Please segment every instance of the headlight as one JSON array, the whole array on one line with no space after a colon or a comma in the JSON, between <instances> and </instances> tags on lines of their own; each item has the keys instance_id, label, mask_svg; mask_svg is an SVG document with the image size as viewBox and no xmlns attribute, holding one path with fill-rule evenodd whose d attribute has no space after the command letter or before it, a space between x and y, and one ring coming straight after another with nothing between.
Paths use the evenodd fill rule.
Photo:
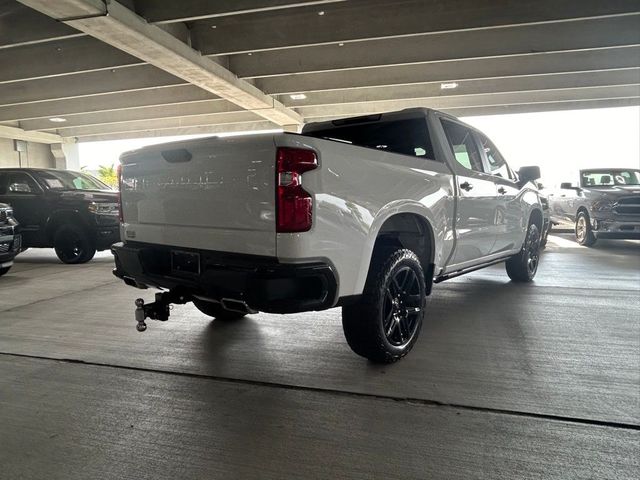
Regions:
<instances>
[{"instance_id":1,"label":"headlight","mask_svg":"<svg viewBox=\"0 0 640 480\"><path fill-rule=\"evenodd\" d=\"M118 203L106 203L90 202L87 207L89 212L98 215L110 215L117 216L119 213Z\"/></svg>"},{"instance_id":2,"label":"headlight","mask_svg":"<svg viewBox=\"0 0 640 480\"><path fill-rule=\"evenodd\" d=\"M613 201L608 199L601 199L594 201L592 205L592 210L595 211L608 211L612 209L613 205Z\"/></svg>"}]
</instances>

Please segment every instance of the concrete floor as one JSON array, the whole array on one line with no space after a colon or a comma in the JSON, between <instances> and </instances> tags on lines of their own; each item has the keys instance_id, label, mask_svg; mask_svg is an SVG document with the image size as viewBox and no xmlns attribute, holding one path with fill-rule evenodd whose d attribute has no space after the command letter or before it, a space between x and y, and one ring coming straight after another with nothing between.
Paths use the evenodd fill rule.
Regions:
<instances>
[{"instance_id":1,"label":"concrete floor","mask_svg":"<svg viewBox=\"0 0 640 480\"><path fill-rule=\"evenodd\" d=\"M213 323L191 306L176 306L168 323L150 322L146 333L135 332L132 300L141 295L151 301L152 291L140 292L125 286L111 275L111 255L103 254L86 266L64 266L48 251L29 251L20 256L14 269L0 283L0 479L224 478L229 479L350 478L622 479L640 476L640 242L601 242L593 249L578 247L567 234L552 236L534 285L511 285L501 265L436 285L420 340L407 358L392 366L374 366L352 354L342 336L339 310L288 316L257 314L233 324Z\"/></svg>"}]
</instances>

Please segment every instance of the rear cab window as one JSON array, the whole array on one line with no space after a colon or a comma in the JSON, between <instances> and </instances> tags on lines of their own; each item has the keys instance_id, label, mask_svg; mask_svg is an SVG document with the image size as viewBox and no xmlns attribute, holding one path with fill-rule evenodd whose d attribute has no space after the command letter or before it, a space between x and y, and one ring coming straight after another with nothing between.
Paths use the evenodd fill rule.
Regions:
<instances>
[{"instance_id":1,"label":"rear cab window","mask_svg":"<svg viewBox=\"0 0 640 480\"><path fill-rule=\"evenodd\" d=\"M334 122L335 126L319 130L303 131L303 135L335 141L352 145L421 158L435 160L433 148L425 118L409 118L411 119L394 120L390 119L377 122L370 122L354 124L339 125L339 121Z\"/></svg>"}]
</instances>

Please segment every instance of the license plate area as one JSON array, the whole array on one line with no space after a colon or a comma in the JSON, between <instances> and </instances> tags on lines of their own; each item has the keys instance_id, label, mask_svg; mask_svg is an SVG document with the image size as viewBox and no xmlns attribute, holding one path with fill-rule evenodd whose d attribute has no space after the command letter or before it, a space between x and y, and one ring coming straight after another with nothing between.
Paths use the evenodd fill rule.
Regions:
<instances>
[{"instance_id":1,"label":"license plate area","mask_svg":"<svg viewBox=\"0 0 640 480\"><path fill-rule=\"evenodd\" d=\"M172 273L184 275L200 275L200 254L198 253L176 250L171 250L171 267Z\"/></svg>"}]
</instances>

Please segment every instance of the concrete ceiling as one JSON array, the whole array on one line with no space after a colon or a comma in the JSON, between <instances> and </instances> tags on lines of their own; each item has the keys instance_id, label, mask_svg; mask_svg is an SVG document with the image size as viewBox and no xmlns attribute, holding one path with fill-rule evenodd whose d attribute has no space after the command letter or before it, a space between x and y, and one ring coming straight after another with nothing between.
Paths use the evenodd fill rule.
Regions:
<instances>
[{"instance_id":1,"label":"concrete ceiling","mask_svg":"<svg viewBox=\"0 0 640 480\"><path fill-rule=\"evenodd\" d=\"M0 0L0 136L38 138L49 143L66 136L82 141L275 128L293 129L304 122L419 106L434 107L460 116L635 105L640 105L640 0L627 0L347 0L183 0L176 2L157 0L55 0ZM457 88L443 89L443 84L457 83ZM67 121L56 123L49 119L58 117Z\"/></svg>"}]
</instances>

